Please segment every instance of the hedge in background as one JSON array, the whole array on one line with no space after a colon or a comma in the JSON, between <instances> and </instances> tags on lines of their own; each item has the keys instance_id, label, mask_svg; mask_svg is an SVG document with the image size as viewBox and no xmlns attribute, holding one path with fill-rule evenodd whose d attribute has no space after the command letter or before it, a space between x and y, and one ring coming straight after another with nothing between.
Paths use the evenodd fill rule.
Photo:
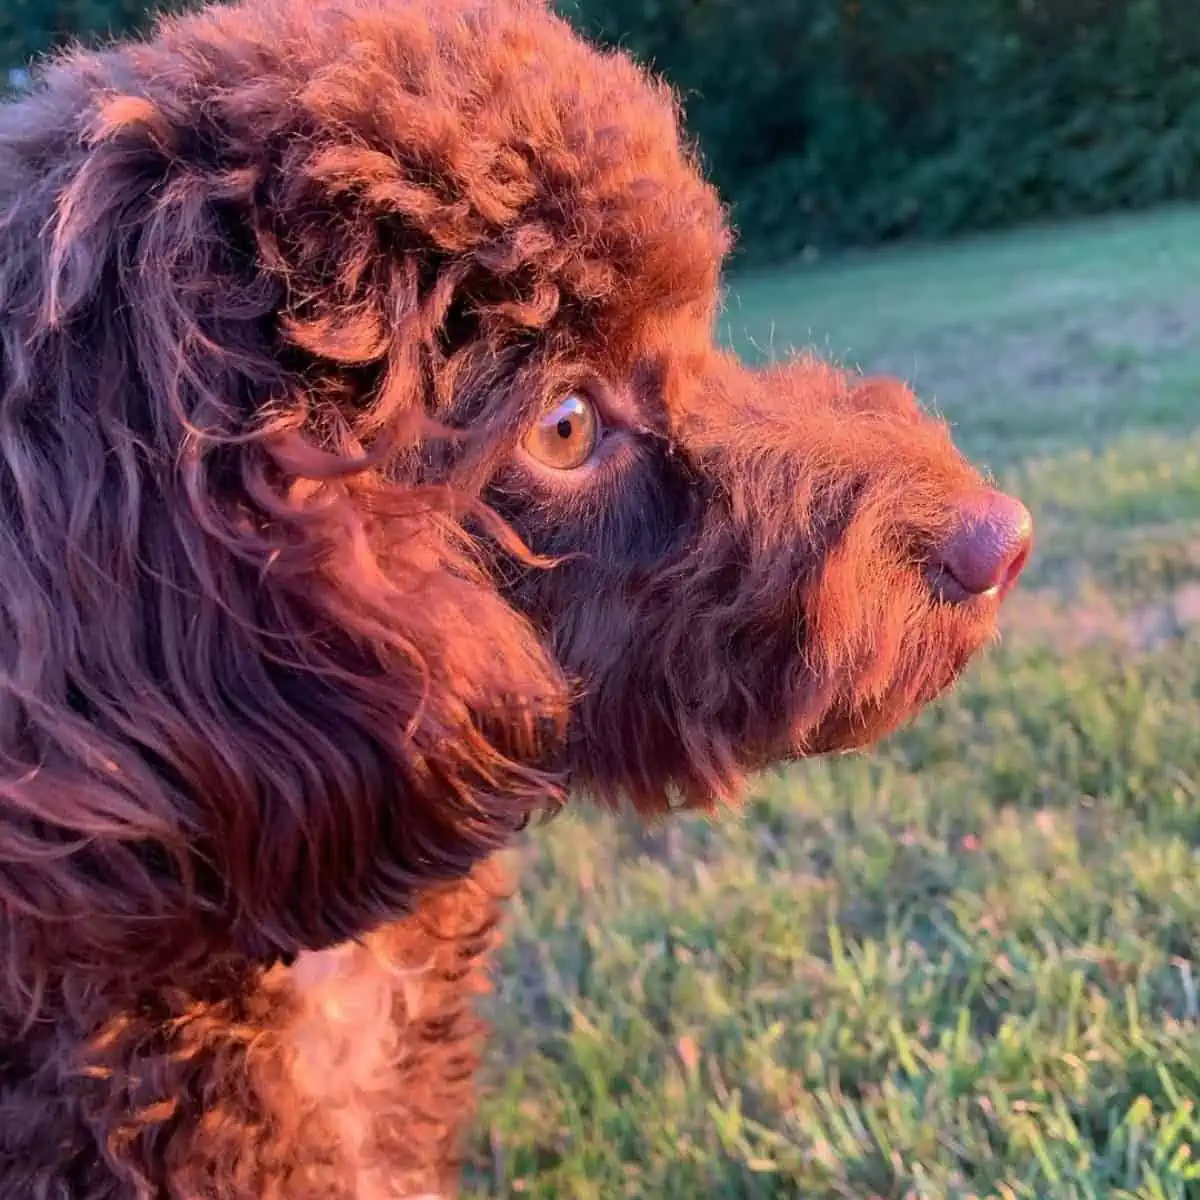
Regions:
<instances>
[{"instance_id":1,"label":"hedge in background","mask_svg":"<svg viewBox=\"0 0 1200 1200\"><path fill-rule=\"evenodd\" d=\"M572 17L585 29L650 61L683 91L688 115L715 180L733 204L746 253L774 258L814 246L874 243L911 235L936 236L1036 219L1118 210L1200 196L1200 5L1183 0L572 0Z\"/></svg>"},{"instance_id":2,"label":"hedge in background","mask_svg":"<svg viewBox=\"0 0 1200 1200\"><path fill-rule=\"evenodd\" d=\"M937 236L1035 219L1134 208L1177 199L1200 199L1200 5L1186 0L560 0L563 9L585 32L630 50L671 79L683 92L688 119L716 183L733 204L744 253L751 258L781 257L808 248L872 243L909 236ZM139 0L0 0L0 61L18 65L56 41L134 29L146 14Z\"/></svg>"},{"instance_id":3,"label":"hedge in background","mask_svg":"<svg viewBox=\"0 0 1200 1200\"><path fill-rule=\"evenodd\" d=\"M73 39L91 39L125 32L137 28L147 20L149 6L142 0L0 0L0 66L11 69L25 67L29 60L52 46Z\"/></svg>"}]
</instances>

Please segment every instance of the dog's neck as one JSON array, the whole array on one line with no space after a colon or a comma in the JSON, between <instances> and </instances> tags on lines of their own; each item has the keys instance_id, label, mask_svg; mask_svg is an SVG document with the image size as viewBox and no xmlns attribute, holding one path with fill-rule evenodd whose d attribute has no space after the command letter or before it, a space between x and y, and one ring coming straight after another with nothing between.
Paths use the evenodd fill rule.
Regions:
<instances>
[{"instance_id":1,"label":"dog's neck","mask_svg":"<svg viewBox=\"0 0 1200 1200\"><path fill-rule=\"evenodd\" d=\"M39 1195L104 1196L113 1200L142 1195L204 1195L220 1200L440 1200L455 1195L462 1135L474 1109L474 1074L483 1031L472 1004L486 985L486 957L494 941L502 883L497 868L485 866L466 880L432 889L411 916L342 946L300 954L291 964L215 963L199 977L139 988L115 972L110 983L79 988L64 980L43 1003L44 1016L26 1033L0 1039L0 1110L16 1115L0 1132L0 1196Z\"/></svg>"},{"instance_id":2,"label":"dog's neck","mask_svg":"<svg viewBox=\"0 0 1200 1200\"><path fill-rule=\"evenodd\" d=\"M411 964L395 956L386 936L377 936L325 950L298 955L290 966L279 965L265 983L288 993L293 1015L284 1033L290 1077L299 1099L324 1111L353 1184L351 1194L358 1200L440 1200L441 1193L415 1193L394 1178L385 1153L378 1144L377 1128L384 1117L405 1120L405 1112L397 1108L396 1081L401 1074L407 1031L420 1016L424 976L433 963Z\"/></svg>"}]
</instances>

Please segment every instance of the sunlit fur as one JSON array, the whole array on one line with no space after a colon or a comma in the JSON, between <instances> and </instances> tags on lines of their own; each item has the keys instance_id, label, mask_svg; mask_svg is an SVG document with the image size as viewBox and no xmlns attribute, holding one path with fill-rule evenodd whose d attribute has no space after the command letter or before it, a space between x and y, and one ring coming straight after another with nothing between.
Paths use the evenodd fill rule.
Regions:
<instances>
[{"instance_id":1,"label":"sunlit fur","mask_svg":"<svg viewBox=\"0 0 1200 1200\"><path fill-rule=\"evenodd\" d=\"M861 381L810 359L752 373L716 347L714 327L728 236L723 211L679 139L674 99L621 55L600 55L533 0L252 0L161 23L148 42L60 56L33 89L0 115L0 1200L373 1200L453 1193L480 1032L472 1011L505 890L490 857L572 790L651 813L736 799L750 771L790 757L866 744L935 696L993 633L994 602L949 607L933 599L921 567L978 477L899 383ZM537 465L519 446L541 411L575 387L592 397L609 430L594 461L567 475Z\"/></svg>"}]
</instances>

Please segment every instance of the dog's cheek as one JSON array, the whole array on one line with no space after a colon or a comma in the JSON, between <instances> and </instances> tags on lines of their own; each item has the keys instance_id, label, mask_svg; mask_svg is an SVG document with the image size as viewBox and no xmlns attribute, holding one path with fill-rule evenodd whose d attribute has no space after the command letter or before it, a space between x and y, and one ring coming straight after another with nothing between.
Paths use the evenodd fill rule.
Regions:
<instances>
[{"instance_id":1,"label":"dog's cheek","mask_svg":"<svg viewBox=\"0 0 1200 1200\"><path fill-rule=\"evenodd\" d=\"M547 488L515 473L502 478L488 494L488 502L533 552L553 561L551 566L519 567L499 572L499 587L513 605L528 617L548 640L559 648L575 640L574 628L598 618L603 630L608 614L630 606L682 552L699 527L703 503L694 479L658 445L646 445L620 471L599 480Z\"/></svg>"}]
</instances>

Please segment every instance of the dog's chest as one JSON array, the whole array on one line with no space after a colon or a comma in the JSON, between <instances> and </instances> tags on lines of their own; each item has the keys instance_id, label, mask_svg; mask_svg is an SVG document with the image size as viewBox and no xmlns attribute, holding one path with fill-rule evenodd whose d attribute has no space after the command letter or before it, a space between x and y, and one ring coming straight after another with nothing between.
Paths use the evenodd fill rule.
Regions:
<instances>
[{"instance_id":1,"label":"dog's chest","mask_svg":"<svg viewBox=\"0 0 1200 1200\"><path fill-rule=\"evenodd\" d=\"M301 955L287 971L286 984L295 1001L295 1018L285 1033L293 1085L304 1101L323 1113L355 1200L439 1200L438 1195L412 1190L410 1179L393 1174L380 1148L377 1131L382 1118L401 1116L405 1028L419 1016L422 986L421 971L389 960L379 947L369 942Z\"/></svg>"}]
</instances>

